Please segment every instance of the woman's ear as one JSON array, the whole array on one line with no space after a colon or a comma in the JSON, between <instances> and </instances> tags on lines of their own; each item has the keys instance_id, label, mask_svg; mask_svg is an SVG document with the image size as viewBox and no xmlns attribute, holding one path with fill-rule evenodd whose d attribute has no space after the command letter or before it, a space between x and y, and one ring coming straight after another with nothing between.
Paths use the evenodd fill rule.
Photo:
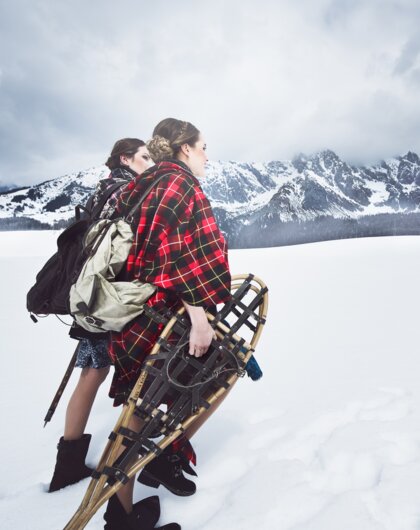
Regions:
<instances>
[{"instance_id":1,"label":"woman's ear","mask_svg":"<svg viewBox=\"0 0 420 530\"><path fill-rule=\"evenodd\" d=\"M125 165L126 166L128 165L129 161L126 155L122 154L124 155L120 155L120 161L121 165Z\"/></svg>"},{"instance_id":2,"label":"woman's ear","mask_svg":"<svg viewBox=\"0 0 420 530\"><path fill-rule=\"evenodd\" d=\"M189 157L191 146L187 143L183 143L180 148L183 154L187 157Z\"/></svg>"}]
</instances>

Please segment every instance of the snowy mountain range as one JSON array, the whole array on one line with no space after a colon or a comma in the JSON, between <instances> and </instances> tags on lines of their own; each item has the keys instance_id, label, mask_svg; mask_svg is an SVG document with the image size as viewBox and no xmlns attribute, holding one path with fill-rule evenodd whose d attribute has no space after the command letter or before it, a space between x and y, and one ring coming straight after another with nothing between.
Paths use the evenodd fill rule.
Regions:
<instances>
[{"instance_id":1,"label":"snowy mountain range","mask_svg":"<svg viewBox=\"0 0 420 530\"><path fill-rule=\"evenodd\" d=\"M293 243L293 237L306 231L310 240L352 237L353 233L346 236L346 230L354 231L357 226L358 235L368 235L360 232L360 227L369 219L369 235L373 235L372 226L375 216L380 216L382 228L384 220L392 218L392 224L395 229L396 218L406 227L408 214L420 214L420 158L413 152L381 162L374 166L353 166L340 159L334 152L327 150L310 156L300 155L290 161L274 161L263 163L213 162L209 164L206 178L202 180L202 186L209 198L222 229L228 235L230 246L255 246L255 236L258 235L258 247L284 244L285 227L293 227L287 241ZM74 206L85 201L99 179L106 177L109 171L104 165L50 180L34 186L0 194L0 229L13 229L25 227L62 227L74 216ZM410 217L410 230L415 219L415 230L419 233L418 215ZM318 234L314 239L309 236L311 225ZM337 234L331 232L331 226L341 227Z\"/></svg>"}]
</instances>

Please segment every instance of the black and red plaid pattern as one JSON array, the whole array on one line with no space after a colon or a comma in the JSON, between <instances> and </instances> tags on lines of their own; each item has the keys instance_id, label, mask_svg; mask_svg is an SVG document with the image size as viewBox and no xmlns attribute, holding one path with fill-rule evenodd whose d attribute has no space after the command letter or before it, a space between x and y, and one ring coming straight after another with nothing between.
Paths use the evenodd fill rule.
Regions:
<instances>
[{"instance_id":1,"label":"black and red plaid pattern","mask_svg":"<svg viewBox=\"0 0 420 530\"><path fill-rule=\"evenodd\" d=\"M226 242L217 225L210 205L197 180L182 162L164 161L155 166L125 186L116 205L117 212L125 213L133 207L153 180L161 175L165 175L145 199L139 211L135 213L133 225L136 229L135 241L128 257L124 278L128 280L137 279L154 284L159 288L147 303L151 306L164 305L175 309L182 305L182 299L192 305L210 307L227 301L230 297L230 275L228 263ZM149 354L162 328L144 315L140 315L120 333L112 333L110 351L116 370L110 394L115 400L115 405L123 402L139 374L143 360Z\"/></svg>"}]
</instances>

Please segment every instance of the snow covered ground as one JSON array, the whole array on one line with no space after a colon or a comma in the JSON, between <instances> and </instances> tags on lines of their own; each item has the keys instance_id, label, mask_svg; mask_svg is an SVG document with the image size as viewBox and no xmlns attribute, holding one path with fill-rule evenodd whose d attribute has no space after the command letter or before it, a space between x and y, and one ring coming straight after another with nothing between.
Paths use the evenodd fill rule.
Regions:
<instances>
[{"instance_id":1,"label":"snow covered ground","mask_svg":"<svg viewBox=\"0 0 420 530\"><path fill-rule=\"evenodd\" d=\"M397 237L326 242L299 246L230 252L232 272L252 272L260 276L270 287L268 322L256 354L266 376L257 383L242 379L220 409L193 441L198 454L198 492L191 498L181 498L136 484L136 499L159 492L162 506L161 522L180 521L183 530L375 530L418 530L420 526L420 376L418 309L420 297L420 237ZM0 373L2 427L1 431L0 528L6 530L61 530L75 511L87 486L87 481L49 495L46 491L55 461L55 447L62 430L65 405L71 391L70 384L50 425L43 429L43 418L75 346L60 323L51 317L34 325L25 311L25 295L37 271L55 247L55 234L51 232L0 233L1 321L2 369ZM105 382L94 408L88 430L94 435L88 458L89 463L95 463L120 410L111 407ZM103 528L102 509L87 526L90 530Z\"/></svg>"}]
</instances>

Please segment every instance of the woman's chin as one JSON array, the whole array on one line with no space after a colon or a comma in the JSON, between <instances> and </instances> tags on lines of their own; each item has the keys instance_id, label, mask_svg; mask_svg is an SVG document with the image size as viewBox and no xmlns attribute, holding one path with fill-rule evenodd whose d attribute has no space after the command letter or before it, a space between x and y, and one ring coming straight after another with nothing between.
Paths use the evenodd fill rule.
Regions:
<instances>
[{"instance_id":1,"label":"woman's chin","mask_svg":"<svg viewBox=\"0 0 420 530\"><path fill-rule=\"evenodd\" d=\"M205 169L201 169L197 171L193 171L194 176L198 178L204 178L206 175L206 171Z\"/></svg>"}]
</instances>

